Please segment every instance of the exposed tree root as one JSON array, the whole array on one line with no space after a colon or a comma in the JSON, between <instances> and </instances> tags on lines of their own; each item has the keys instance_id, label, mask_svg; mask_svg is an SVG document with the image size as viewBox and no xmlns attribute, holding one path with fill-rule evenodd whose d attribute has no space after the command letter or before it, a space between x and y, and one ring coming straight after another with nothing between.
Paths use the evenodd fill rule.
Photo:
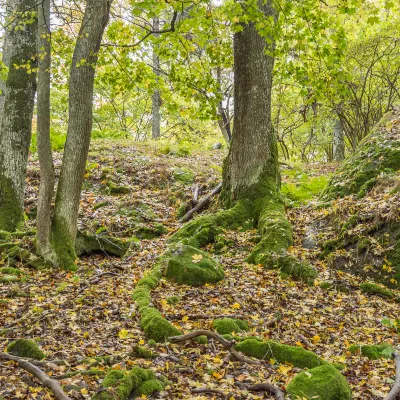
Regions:
<instances>
[{"instance_id":1,"label":"exposed tree root","mask_svg":"<svg viewBox=\"0 0 400 400\"><path fill-rule=\"evenodd\" d=\"M275 386L268 382L264 382L266 383L262 383L256 384L247 389L250 391L262 391L274 395L277 400L285 400L284 392L276 386Z\"/></svg>"},{"instance_id":2,"label":"exposed tree root","mask_svg":"<svg viewBox=\"0 0 400 400\"><path fill-rule=\"evenodd\" d=\"M169 341L173 343L177 343L193 339L200 336L206 336L217 341L222 344L225 349L228 350L231 355L237 360L248 364L257 365L262 365L262 362L253 360L244 356L236 350L234 349L235 341L230 341L216 333L208 330L197 330L184 335L169 337Z\"/></svg>"},{"instance_id":3,"label":"exposed tree root","mask_svg":"<svg viewBox=\"0 0 400 400\"><path fill-rule=\"evenodd\" d=\"M396 368L396 376L394 384L391 390L388 395L383 399L386 400L396 400L400 399L400 353L397 352L393 354L395 362Z\"/></svg>"},{"instance_id":4,"label":"exposed tree root","mask_svg":"<svg viewBox=\"0 0 400 400\"><path fill-rule=\"evenodd\" d=\"M0 359L7 360L11 360L17 362L19 366L36 377L42 384L43 386L48 388L52 391L54 395L57 400L71 400L69 396L64 392L59 383L55 380L51 378L36 366L32 363L26 359L11 355L6 353L0 352Z\"/></svg>"}]
</instances>

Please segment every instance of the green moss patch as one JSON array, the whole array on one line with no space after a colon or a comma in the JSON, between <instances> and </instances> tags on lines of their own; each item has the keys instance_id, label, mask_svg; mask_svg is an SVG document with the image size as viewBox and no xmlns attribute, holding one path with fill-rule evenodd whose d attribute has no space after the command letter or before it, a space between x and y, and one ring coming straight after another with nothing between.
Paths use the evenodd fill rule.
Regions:
<instances>
[{"instance_id":1,"label":"green moss patch","mask_svg":"<svg viewBox=\"0 0 400 400\"><path fill-rule=\"evenodd\" d=\"M103 389L93 396L92 400L127 400L133 393L135 397L141 396L142 394L149 395L157 391L163 390L164 386L163 382L157 379L151 370L135 367L129 371L110 369L101 384Z\"/></svg>"},{"instance_id":2,"label":"green moss patch","mask_svg":"<svg viewBox=\"0 0 400 400\"><path fill-rule=\"evenodd\" d=\"M247 322L239 319L229 318L219 318L221 319L217 319L213 320L212 325L215 330L220 334L230 334L234 332L237 333L244 332L249 330L249 326Z\"/></svg>"},{"instance_id":3,"label":"green moss patch","mask_svg":"<svg viewBox=\"0 0 400 400\"><path fill-rule=\"evenodd\" d=\"M289 363L298 368L313 368L322 365L327 364L327 362L314 353L297 346L291 346L279 343L271 340L263 341L253 338L249 338L239 343L235 346L236 350L240 351L250 356L260 359L267 359L265 360L273 359L279 363Z\"/></svg>"},{"instance_id":4,"label":"green moss patch","mask_svg":"<svg viewBox=\"0 0 400 400\"><path fill-rule=\"evenodd\" d=\"M392 354L394 350L392 346L388 344L381 344L379 345L353 345L349 347L349 351L353 354L361 353L364 356L372 360L375 360L383 358L391 358Z\"/></svg>"},{"instance_id":5,"label":"green moss patch","mask_svg":"<svg viewBox=\"0 0 400 400\"><path fill-rule=\"evenodd\" d=\"M224 278L224 273L222 269L216 261L209 257L207 253L189 245L181 245L176 247L170 252L171 256L168 260L165 276L169 279L181 284L185 284L193 286L201 286L207 283L216 283Z\"/></svg>"},{"instance_id":6,"label":"green moss patch","mask_svg":"<svg viewBox=\"0 0 400 400\"><path fill-rule=\"evenodd\" d=\"M129 248L130 242L119 239L114 237L103 235L91 235L85 232L78 232L78 234L75 243L75 251L78 256L85 254L88 254L96 252L102 252L120 257L123 257Z\"/></svg>"},{"instance_id":7,"label":"green moss patch","mask_svg":"<svg viewBox=\"0 0 400 400\"><path fill-rule=\"evenodd\" d=\"M324 365L302 372L295 376L286 389L288 394L292 400L303 399L312 400L351 400L351 390L346 380L340 372L336 368L331 365Z\"/></svg>"},{"instance_id":8,"label":"green moss patch","mask_svg":"<svg viewBox=\"0 0 400 400\"><path fill-rule=\"evenodd\" d=\"M168 229L162 224L156 222L149 226L147 225L141 225L137 228L136 228L134 232L135 236L141 239L150 239L164 235L164 234L168 233Z\"/></svg>"},{"instance_id":9,"label":"green moss patch","mask_svg":"<svg viewBox=\"0 0 400 400\"><path fill-rule=\"evenodd\" d=\"M39 347L35 341L26 339L17 339L9 344L6 349L7 352L11 354L19 357L30 358L37 360L41 360L45 358L45 354Z\"/></svg>"},{"instance_id":10,"label":"green moss patch","mask_svg":"<svg viewBox=\"0 0 400 400\"><path fill-rule=\"evenodd\" d=\"M376 295L384 298L391 299L396 299L397 295L392 291L379 285L372 283L362 283L361 285L360 283L360 288L363 293Z\"/></svg>"},{"instance_id":11,"label":"green moss patch","mask_svg":"<svg viewBox=\"0 0 400 400\"><path fill-rule=\"evenodd\" d=\"M323 198L328 200L353 194L358 194L359 198L365 196L370 189L375 185L376 178L383 173L389 173L400 169L400 141L398 135L394 135L389 129L385 129L385 125L397 116L394 115L386 115L384 123L379 123L369 135L361 141L356 151L346 160L332 177L323 194Z\"/></svg>"},{"instance_id":12,"label":"green moss patch","mask_svg":"<svg viewBox=\"0 0 400 400\"><path fill-rule=\"evenodd\" d=\"M147 338L154 340L157 342L164 342L169 337L179 335L182 333L162 316L160 312L151 304L151 290L156 287L162 275L161 272L161 268L165 261L163 257L160 257L157 261L149 274L145 275L137 284L133 294L133 298L137 305L140 316L140 325L145 333Z\"/></svg>"}]
</instances>

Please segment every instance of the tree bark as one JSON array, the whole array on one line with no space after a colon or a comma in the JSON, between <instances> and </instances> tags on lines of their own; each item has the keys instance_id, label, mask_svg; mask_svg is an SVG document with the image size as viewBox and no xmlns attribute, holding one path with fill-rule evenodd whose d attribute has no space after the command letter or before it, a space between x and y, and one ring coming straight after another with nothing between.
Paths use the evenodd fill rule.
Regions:
<instances>
[{"instance_id":1,"label":"tree bark","mask_svg":"<svg viewBox=\"0 0 400 400\"><path fill-rule=\"evenodd\" d=\"M227 114L223 106L223 104L222 99L218 104L218 114L220 118L218 120L218 124L223 135L226 143L228 147L230 145L231 137L231 131L230 122L228 118ZM222 86L221 67L217 67L217 82L221 92L222 92Z\"/></svg>"},{"instance_id":2,"label":"tree bark","mask_svg":"<svg viewBox=\"0 0 400 400\"><path fill-rule=\"evenodd\" d=\"M10 8L9 18L17 17L10 24L5 33L6 53L7 66L9 70L5 84L3 109L0 119L0 230L14 231L23 220L23 205L28 154L31 139L32 119L36 86L34 69L35 65L33 61L36 53L36 38L37 20L33 11L37 2L33 0L9 0L8 4Z\"/></svg>"},{"instance_id":3,"label":"tree bark","mask_svg":"<svg viewBox=\"0 0 400 400\"><path fill-rule=\"evenodd\" d=\"M50 6L50 0L44 0L38 6L38 76L37 99L37 146L40 169L40 181L37 212L37 250L38 254L43 255L51 251L50 241L51 223L51 205L54 191L55 177L50 138L50 78L51 56Z\"/></svg>"},{"instance_id":4,"label":"tree bark","mask_svg":"<svg viewBox=\"0 0 400 400\"><path fill-rule=\"evenodd\" d=\"M95 70L102 37L109 18L111 0L87 0L85 12L73 55L69 86L69 121L60 177L57 189L54 216L52 223L51 241L52 251L50 256L53 264L69 269L75 269L76 256L74 246L77 230L77 224L81 191L91 136L93 96Z\"/></svg>"},{"instance_id":5,"label":"tree bark","mask_svg":"<svg viewBox=\"0 0 400 400\"><path fill-rule=\"evenodd\" d=\"M161 123L160 116L160 110L161 100L160 91L157 87L153 92L152 101L152 138L156 139L160 137L160 127ZM157 78L157 85L158 83L158 78L160 75L160 61L159 56L157 53L156 44L153 44L153 72ZM154 16L153 23L153 31L159 31L159 18ZM153 34L157 38L160 34Z\"/></svg>"},{"instance_id":6,"label":"tree bark","mask_svg":"<svg viewBox=\"0 0 400 400\"><path fill-rule=\"evenodd\" d=\"M264 197L271 189L276 191L279 173L278 166L278 155L276 135L273 130L271 118L271 106L272 76L274 60L271 55L266 54L266 50L271 50L272 45L267 49L267 43L265 38L260 36L252 22L243 26L243 30L234 34L234 99L235 103L234 114L234 130L230 148L224 170L224 197L228 204L243 198L254 200ZM258 0L258 6L267 19L276 15L270 1L265 2Z\"/></svg>"},{"instance_id":7,"label":"tree bark","mask_svg":"<svg viewBox=\"0 0 400 400\"><path fill-rule=\"evenodd\" d=\"M344 160L345 156L345 148L344 133L340 119L339 118L335 120L333 128L333 157L335 161L340 162Z\"/></svg>"}]
</instances>

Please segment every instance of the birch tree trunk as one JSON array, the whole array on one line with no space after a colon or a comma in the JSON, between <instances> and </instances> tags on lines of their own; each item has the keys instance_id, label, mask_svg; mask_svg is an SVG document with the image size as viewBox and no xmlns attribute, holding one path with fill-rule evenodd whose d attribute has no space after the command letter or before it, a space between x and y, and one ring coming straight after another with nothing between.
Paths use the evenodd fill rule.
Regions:
<instances>
[{"instance_id":1,"label":"birch tree trunk","mask_svg":"<svg viewBox=\"0 0 400 400\"><path fill-rule=\"evenodd\" d=\"M340 162L344 160L345 156L345 148L344 133L340 119L336 119L334 123L333 132L333 157L335 161Z\"/></svg>"},{"instance_id":2,"label":"birch tree trunk","mask_svg":"<svg viewBox=\"0 0 400 400\"><path fill-rule=\"evenodd\" d=\"M218 122L219 127L227 145L229 147L231 139L231 131L230 122L224 108L221 100L218 104L217 108L219 117ZM217 69L217 82L221 92L222 92L222 82L221 69L219 66Z\"/></svg>"},{"instance_id":3,"label":"birch tree trunk","mask_svg":"<svg viewBox=\"0 0 400 400\"><path fill-rule=\"evenodd\" d=\"M153 93L152 100L152 138L156 139L160 137L160 127L161 123L160 116L160 106L161 102L160 91L159 89L155 89ZM156 44L153 44L153 71L157 78L160 76L160 61L159 57L157 53ZM154 16L153 23L153 31L159 31L159 18ZM153 34L157 38L160 34Z\"/></svg>"},{"instance_id":4,"label":"birch tree trunk","mask_svg":"<svg viewBox=\"0 0 400 400\"><path fill-rule=\"evenodd\" d=\"M69 119L67 137L64 152L60 177L56 195L54 216L51 231L51 240L52 252L46 257L56 265L68 269L75 269L76 256L74 247L77 230L77 224L81 190L91 136L92 120L93 94L95 70L102 37L109 18L111 0L87 0L85 12L73 55L69 86Z\"/></svg>"},{"instance_id":5,"label":"birch tree trunk","mask_svg":"<svg viewBox=\"0 0 400 400\"><path fill-rule=\"evenodd\" d=\"M54 190L55 178L50 138L50 78L51 56L50 6L50 0L44 0L38 6L38 76L37 99L37 146L40 169L40 181L37 212L37 250L38 254L43 255L51 251L50 241L51 221L51 204Z\"/></svg>"},{"instance_id":6,"label":"birch tree trunk","mask_svg":"<svg viewBox=\"0 0 400 400\"><path fill-rule=\"evenodd\" d=\"M0 118L0 230L13 231L23 222L23 205L27 164L31 135L34 100L36 85L33 61L36 54L36 35L37 23L35 10L36 0L9 0L10 13L7 17L15 18L5 32L6 53L5 60L9 69L4 89L3 108Z\"/></svg>"}]
</instances>

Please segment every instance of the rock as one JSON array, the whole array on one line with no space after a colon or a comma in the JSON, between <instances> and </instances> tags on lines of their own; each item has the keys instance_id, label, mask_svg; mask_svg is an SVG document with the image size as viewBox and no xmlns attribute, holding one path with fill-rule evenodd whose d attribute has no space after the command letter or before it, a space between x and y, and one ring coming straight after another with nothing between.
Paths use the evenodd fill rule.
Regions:
<instances>
[{"instance_id":1,"label":"rock","mask_svg":"<svg viewBox=\"0 0 400 400\"><path fill-rule=\"evenodd\" d=\"M222 143L218 142L212 145L212 149L215 150L222 149Z\"/></svg>"}]
</instances>

